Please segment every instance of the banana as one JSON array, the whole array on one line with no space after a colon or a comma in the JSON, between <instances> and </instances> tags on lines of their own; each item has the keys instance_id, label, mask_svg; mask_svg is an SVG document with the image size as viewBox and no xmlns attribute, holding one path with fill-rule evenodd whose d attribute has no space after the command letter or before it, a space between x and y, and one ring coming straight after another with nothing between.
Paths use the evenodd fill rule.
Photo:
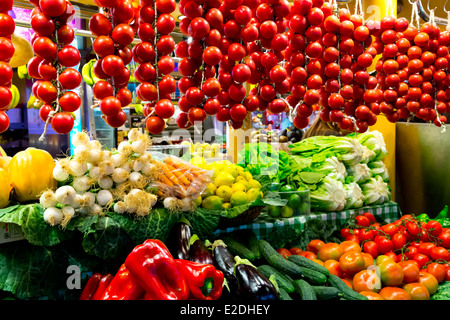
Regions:
<instances>
[{"instance_id":1,"label":"banana","mask_svg":"<svg viewBox=\"0 0 450 320\"><path fill-rule=\"evenodd\" d=\"M89 61L91 62L90 69L90 75L94 82L94 83L98 83L97 82L102 80L103 79L99 79L95 74L93 70L93 67L96 61L96 60L92 59L94 60Z\"/></svg>"},{"instance_id":2,"label":"banana","mask_svg":"<svg viewBox=\"0 0 450 320\"><path fill-rule=\"evenodd\" d=\"M95 84L94 80L91 75L91 71L93 63L92 61L96 62L94 61L96 60L91 60L83 66L82 71L82 75L83 79L89 86L93 86Z\"/></svg>"},{"instance_id":3,"label":"banana","mask_svg":"<svg viewBox=\"0 0 450 320\"><path fill-rule=\"evenodd\" d=\"M38 109L44 104L43 102L39 100L32 94L30 97L30 98L27 103L27 109Z\"/></svg>"},{"instance_id":4,"label":"banana","mask_svg":"<svg viewBox=\"0 0 450 320\"><path fill-rule=\"evenodd\" d=\"M17 70L18 74L18 76L20 79L24 79L27 78L28 74L27 67L27 65L21 65L23 66L19 66Z\"/></svg>"},{"instance_id":5,"label":"banana","mask_svg":"<svg viewBox=\"0 0 450 320\"><path fill-rule=\"evenodd\" d=\"M11 104L9 105L9 109L11 109L15 108L18 104L20 100L20 93L17 87L13 84L12 84L10 89L13 96L13 98Z\"/></svg>"}]
</instances>

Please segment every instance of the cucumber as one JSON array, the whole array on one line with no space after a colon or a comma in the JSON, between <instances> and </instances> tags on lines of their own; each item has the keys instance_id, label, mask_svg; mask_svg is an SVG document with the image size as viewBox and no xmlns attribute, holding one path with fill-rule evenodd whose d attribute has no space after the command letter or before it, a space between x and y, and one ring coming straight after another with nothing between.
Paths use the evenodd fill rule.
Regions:
<instances>
[{"instance_id":1,"label":"cucumber","mask_svg":"<svg viewBox=\"0 0 450 320\"><path fill-rule=\"evenodd\" d=\"M331 274L328 277L327 282L329 285L334 287L340 290L342 294L342 298L350 300L368 300L368 298L353 290L349 287L347 285L344 281L335 275Z\"/></svg>"},{"instance_id":2,"label":"cucumber","mask_svg":"<svg viewBox=\"0 0 450 320\"><path fill-rule=\"evenodd\" d=\"M279 290L279 300L293 300L293 298L289 295L287 291L280 287Z\"/></svg>"},{"instance_id":3,"label":"cucumber","mask_svg":"<svg viewBox=\"0 0 450 320\"><path fill-rule=\"evenodd\" d=\"M261 253L262 257L268 261L268 258L273 255L279 255L281 258L281 255L265 240L259 240L259 249Z\"/></svg>"},{"instance_id":4,"label":"cucumber","mask_svg":"<svg viewBox=\"0 0 450 320\"><path fill-rule=\"evenodd\" d=\"M318 300L330 300L338 298L342 296L343 295L340 290L334 287L320 286L313 286L313 288L316 294Z\"/></svg>"},{"instance_id":5,"label":"cucumber","mask_svg":"<svg viewBox=\"0 0 450 320\"><path fill-rule=\"evenodd\" d=\"M297 293L301 296L301 300L317 300L317 296L313 288L307 281L300 279L296 280L294 280L294 286L296 290Z\"/></svg>"},{"instance_id":6,"label":"cucumber","mask_svg":"<svg viewBox=\"0 0 450 320\"><path fill-rule=\"evenodd\" d=\"M260 259L261 257L261 253L259 247L259 240L256 235L252 230L245 230L245 233L244 233L247 246L254 254L256 259Z\"/></svg>"},{"instance_id":7,"label":"cucumber","mask_svg":"<svg viewBox=\"0 0 450 320\"><path fill-rule=\"evenodd\" d=\"M225 243L227 247L233 255L241 257L242 259L246 259L250 261L254 261L256 257L255 256L253 252L242 243L235 239L229 236L224 236L222 239L224 243Z\"/></svg>"},{"instance_id":8,"label":"cucumber","mask_svg":"<svg viewBox=\"0 0 450 320\"><path fill-rule=\"evenodd\" d=\"M299 266L300 269L302 273L302 278L307 281L311 284L316 285L325 285L327 282L327 276L320 272L307 268L301 267Z\"/></svg>"},{"instance_id":9,"label":"cucumber","mask_svg":"<svg viewBox=\"0 0 450 320\"><path fill-rule=\"evenodd\" d=\"M272 275L274 275L277 283L280 289L284 289L287 293L291 293L295 292L295 289L293 285L293 279L290 277L286 275L281 273L270 265L262 265L257 267L258 270L264 275L268 278Z\"/></svg>"},{"instance_id":10,"label":"cucumber","mask_svg":"<svg viewBox=\"0 0 450 320\"><path fill-rule=\"evenodd\" d=\"M270 265L283 274L287 275L293 278L294 279L298 279L302 277L303 273L301 267L292 262L287 260L277 253L277 254L266 258L268 261ZM263 251L262 254L264 255Z\"/></svg>"},{"instance_id":11,"label":"cucumber","mask_svg":"<svg viewBox=\"0 0 450 320\"><path fill-rule=\"evenodd\" d=\"M327 276L329 275L329 270L323 266L305 257L298 255L292 255L287 258L291 261L302 267L303 267L320 272Z\"/></svg>"}]
</instances>

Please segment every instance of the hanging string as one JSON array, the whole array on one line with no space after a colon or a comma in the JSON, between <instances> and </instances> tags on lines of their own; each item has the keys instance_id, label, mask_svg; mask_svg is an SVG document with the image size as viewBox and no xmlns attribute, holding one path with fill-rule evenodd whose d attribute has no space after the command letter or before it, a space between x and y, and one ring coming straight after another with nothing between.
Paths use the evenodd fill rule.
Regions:
<instances>
[{"instance_id":1,"label":"hanging string","mask_svg":"<svg viewBox=\"0 0 450 320\"><path fill-rule=\"evenodd\" d=\"M414 22L415 23L415 27L418 28L420 27L419 13L418 10L418 0L411 0L413 1L408 0L412 7L410 23L414 26Z\"/></svg>"}]
</instances>

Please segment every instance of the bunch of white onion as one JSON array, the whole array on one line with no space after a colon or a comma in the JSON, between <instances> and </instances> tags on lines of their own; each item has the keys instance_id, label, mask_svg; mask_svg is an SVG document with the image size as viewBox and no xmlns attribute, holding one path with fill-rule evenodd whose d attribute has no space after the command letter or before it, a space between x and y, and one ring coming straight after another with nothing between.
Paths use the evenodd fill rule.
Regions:
<instances>
[{"instance_id":1,"label":"bunch of white onion","mask_svg":"<svg viewBox=\"0 0 450 320\"><path fill-rule=\"evenodd\" d=\"M54 178L64 185L59 188L54 192L50 190L43 193L40 199L40 203L45 208L44 217L45 221L51 225L66 225L75 214L90 215L101 215L111 209L119 213L129 212L140 216L147 215L158 199L154 194L146 192L145 189L157 174L151 155L146 151L150 144L149 137L135 129L131 129L128 135L129 140L121 142L116 150L102 150L101 144L95 140L91 140L86 132L80 132L74 135L71 143L76 147L72 156L57 160L53 173Z\"/></svg>"}]
</instances>

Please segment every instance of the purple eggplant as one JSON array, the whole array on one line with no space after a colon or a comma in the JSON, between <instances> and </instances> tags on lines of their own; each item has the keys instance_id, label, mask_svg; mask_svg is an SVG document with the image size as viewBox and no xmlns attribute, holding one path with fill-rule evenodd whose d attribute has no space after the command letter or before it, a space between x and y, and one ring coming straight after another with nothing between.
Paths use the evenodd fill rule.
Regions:
<instances>
[{"instance_id":1,"label":"purple eggplant","mask_svg":"<svg viewBox=\"0 0 450 320\"><path fill-rule=\"evenodd\" d=\"M191 237L190 241L189 260L192 261L199 263L208 264L214 265L214 263L212 255L210 251L196 234L195 234Z\"/></svg>"}]
</instances>

